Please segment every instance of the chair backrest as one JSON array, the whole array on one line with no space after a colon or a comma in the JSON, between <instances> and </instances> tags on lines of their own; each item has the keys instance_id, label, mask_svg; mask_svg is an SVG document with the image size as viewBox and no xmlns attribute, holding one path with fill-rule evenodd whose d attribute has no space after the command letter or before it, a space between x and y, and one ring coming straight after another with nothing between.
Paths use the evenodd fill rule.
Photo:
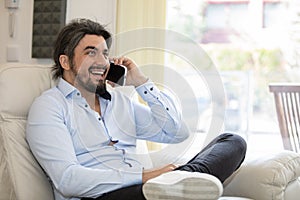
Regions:
<instances>
[{"instance_id":1,"label":"chair backrest","mask_svg":"<svg viewBox=\"0 0 300 200\"><path fill-rule=\"evenodd\" d=\"M53 200L53 192L50 183L42 170L32 155L25 139L25 130L28 111L34 99L47 89L55 85L51 77L50 67L44 66L20 64L4 64L0 65L0 178L0 200L26 200L30 199L34 200L38 199L49 200Z\"/></svg>"},{"instance_id":2,"label":"chair backrest","mask_svg":"<svg viewBox=\"0 0 300 200\"><path fill-rule=\"evenodd\" d=\"M284 149L293 151L300 152L300 83L296 84L297 83L273 83L269 85L269 89L274 95L275 103L276 107L277 117L279 124L280 132L282 137Z\"/></svg>"}]
</instances>

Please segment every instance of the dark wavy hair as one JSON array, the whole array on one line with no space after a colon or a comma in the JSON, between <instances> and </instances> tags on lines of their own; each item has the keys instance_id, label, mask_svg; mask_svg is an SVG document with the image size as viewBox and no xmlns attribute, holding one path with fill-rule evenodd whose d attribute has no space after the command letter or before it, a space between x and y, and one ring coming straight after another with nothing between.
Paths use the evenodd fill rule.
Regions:
<instances>
[{"instance_id":1,"label":"dark wavy hair","mask_svg":"<svg viewBox=\"0 0 300 200\"><path fill-rule=\"evenodd\" d=\"M68 24L60 31L54 44L53 58L54 62L52 69L53 74L53 78L56 79L63 76L63 69L59 61L60 55L64 55L68 56L71 66L73 66L74 51L76 47L82 38L87 34L102 36L106 41L108 48L110 48L112 40L111 33L106 30L104 26L98 23L88 19L74 19Z\"/></svg>"}]
</instances>

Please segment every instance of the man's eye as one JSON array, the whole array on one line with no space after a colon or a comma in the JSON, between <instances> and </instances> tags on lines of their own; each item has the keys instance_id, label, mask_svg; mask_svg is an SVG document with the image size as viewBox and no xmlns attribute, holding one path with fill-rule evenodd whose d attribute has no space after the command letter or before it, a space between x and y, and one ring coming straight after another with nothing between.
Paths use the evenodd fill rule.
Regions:
<instances>
[{"instance_id":1,"label":"man's eye","mask_svg":"<svg viewBox=\"0 0 300 200\"><path fill-rule=\"evenodd\" d=\"M94 50L93 51L89 51L88 54L88 55L93 57L96 56L96 51Z\"/></svg>"}]
</instances>

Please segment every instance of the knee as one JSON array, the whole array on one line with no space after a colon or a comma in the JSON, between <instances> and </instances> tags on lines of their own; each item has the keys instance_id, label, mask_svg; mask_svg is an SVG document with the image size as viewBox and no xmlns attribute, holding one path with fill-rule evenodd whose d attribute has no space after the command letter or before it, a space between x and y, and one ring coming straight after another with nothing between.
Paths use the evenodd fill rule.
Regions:
<instances>
[{"instance_id":1,"label":"knee","mask_svg":"<svg viewBox=\"0 0 300 200\"><path fill-rule=\"evenodd\" d=\"M244 156L246 154L247 146L247 144L244 138L238 135L234 134L233 133L233 138L234 144Z\"/></svg>"},{"instance_id":2,"label":"knee","mask_svg":"<svg viewBox=\"0 0 300 200\"><path fill-rule=\"evenodd\" d=\"M222 134L223 136L224 137L225 137L227 141L231 141L230 142L234 148L235 146L239 151L240 152L244 154L246 154L247 146L247 144L244 138L236 134L232 133L226 133Z\"/></svg>"}]
</instances>

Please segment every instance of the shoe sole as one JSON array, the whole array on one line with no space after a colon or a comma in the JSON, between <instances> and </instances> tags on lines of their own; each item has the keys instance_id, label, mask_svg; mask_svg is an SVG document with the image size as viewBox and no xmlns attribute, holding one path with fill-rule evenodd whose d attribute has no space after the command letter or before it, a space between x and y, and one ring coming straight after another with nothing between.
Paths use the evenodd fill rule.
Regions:
<instances>
[{"instance_id":1,"label":"shoe sole","mask_svg":"<svg viewBox=\"0 0 300 200\"><path fill-rule=\"evenodd\" d=\"M150 181L144 184L143 189L143 193L147 200L216 200L222 195L223 189L221 182L216 178L210 175L206 174L202 174L198 177L188 177L180 179L176 182L170 183L156 181L152 182Z\"/></svg>"}]
</instances>

